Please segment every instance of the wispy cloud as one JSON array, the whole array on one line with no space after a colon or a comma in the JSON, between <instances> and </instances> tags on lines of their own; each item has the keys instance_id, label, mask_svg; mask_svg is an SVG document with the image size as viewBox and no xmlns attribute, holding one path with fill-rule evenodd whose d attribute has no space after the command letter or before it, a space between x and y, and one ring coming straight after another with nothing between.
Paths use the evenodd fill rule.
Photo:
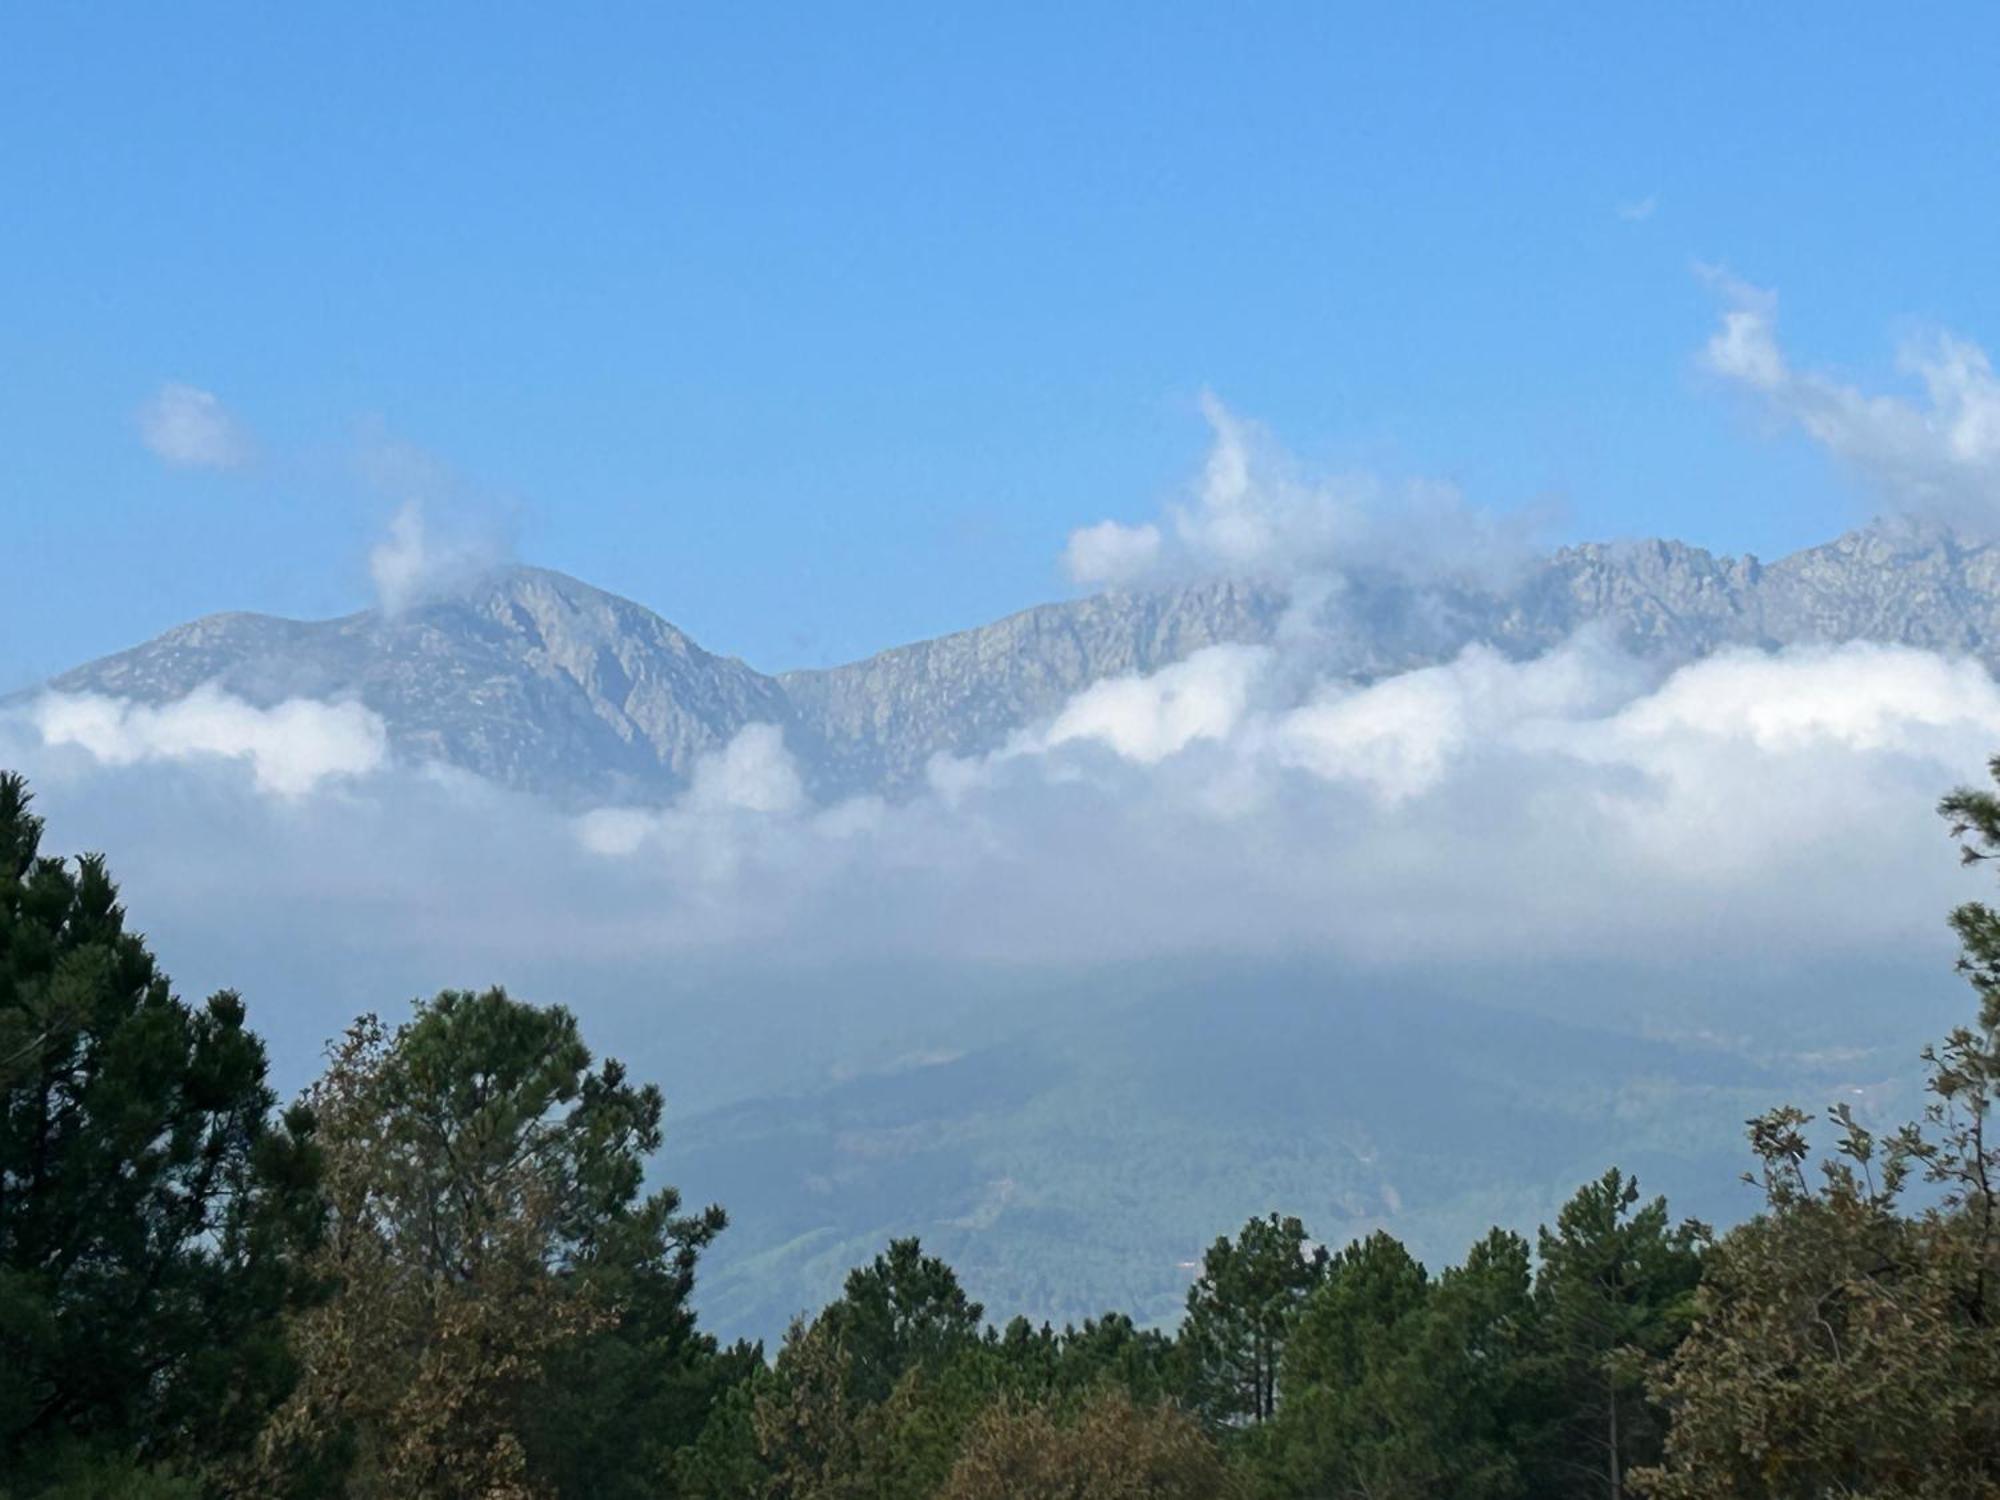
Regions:
<instances>
[{"instance_id":1,"label":"wispy cloud","mask_svg":"<svg viewBox=\"0 0 2000 1500\"><path fill-rule=\"evenodd\" d=\"M1425 480L1389 482L1367 473L1317 473L1296 461L1266 428L1235 413L1215 394L1204 391L1199 404L1213 437L1198 478L1184 498L1168 506L1160 521L1132 524L1106 520L1072 532L1062 560L1073 582L1087 586L1123 586L1189 573L1300 578L1336 574L1353 567L1378 567L1424 575L1505 568L1525 555L1526 543L1546 517L1532 511L1506 515L1474 507L1451 484Z\"/></svg>"},{"instance_id":2,"label":"wispy cloud","mask_svg":"<svg viewBox=\"0 0 2000 1500\"><path fill-rule=\"evenodd\" d=\"M1657 212L1659 205L1657 194L1648 194L1642 198L1621 202L1615 206L1615 212L1618 218L1626 222L1636 223L1650 220Z\"/></svg>"},{"instance_id":3,"label":"wispy cloud","mask_svg":"<svg viewBox=\"0 0 2000 1500\"><path fill-rule=\"evenodd\" d=\"M479 529L442 530L433 525L423 501L407 500L390 519L384 536L371 548L368 559L370 576L381 610L394 615L503 561L508 552L496 538Z\"/></svg>"},{"instance_id":4,"label":"wispy cloud","mask_svg":"<svg viewBox=\"0 0 2000 1500\"><path fill-rule=\"evenodd\" d=\"M1065 574L1074 582L1089 586L1117 586L1142 579L1154 571L1162 554L1162 537L1158 526L1148 523L1133 525L1107 520L1071 532L1062 559Z\"/></svg>"},{"instance_id":5,"label":"wispy cloud","mask_svg":"<svg viewBox=\"0 0 2000 1500\"><path fill-rule=\"evenodd\" d=\"M2000 514L2000 382L1983 347L1963 337L1942 330L1906 340L1898 352L1897 367L1921 388L1921 398L1867 390L1823 371L1796 367L1777 339L1777 295L1707 266L1700 271L1723 300L1721 323L1702 353L1707 369L1753 394L1768 411L1793 424L1879 490L1899 510L1935 514L1957 522L1992 521Z\"/></svg>"},{"instance_id":6,"label":"wispy cloud","mask_svg":"<svg viewBox=\"0 0 2000 1500\"><path fill-rule=\"evenodd\" d=\"M170 467L227 470L245 467L254 455L254 446L246 429L211 392L184 383L168 382L144 402L137 415L139 432L147 448Z\"/></svg>"},{"instance_id":7,"label":"wispy cloud","mask_svg":"<svg viewBox=\"0 0 2000 1500\"><path fill-rule=\"evenodd\" d=\"M397 504L379 541L370 549L367 566L380 608L392 615L507 561L513 554L511 509L496 498L476 492L444 462L415 445L392 437L372 423L364 432L357 453L358 466L368 487Z\"/></svg>"}]
</instances>

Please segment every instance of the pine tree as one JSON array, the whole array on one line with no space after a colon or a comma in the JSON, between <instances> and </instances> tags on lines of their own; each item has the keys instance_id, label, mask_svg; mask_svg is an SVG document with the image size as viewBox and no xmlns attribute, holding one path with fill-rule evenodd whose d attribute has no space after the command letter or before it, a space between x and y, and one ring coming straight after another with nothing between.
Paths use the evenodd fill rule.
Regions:
<instances>
[{"instance_id":1,"label":"pine tree","mask_svg":"<svg viewBox=\"0 0 2000 1500\"><path fill-rule=\"evenodd\" d=\"M128 930L116 888L101 857L67 861L40 854L42 827L20 777L0 774L0 1471L23 1475L75 1445L148 1463L206 1464L244 1448L291 1378L280 1318L310 1290L298 1260L315 1233L318 1165L310 1114L296 1109L275 1120L262 1043L248 1028L242 999L223 991L198 1009L179 1000L140 937Z\"/></svg>"},{"instance_id":2,"label":"pine tree","mask_svg":"<svg viewBox=\"0 0 2000 1500\"><path fill-rule=\"evenodd\" d=\"M334 1483L347 1496L495 1497L616 1493L633 1465L653 1484L669 1471L668 1433L622 1432L623 1450L607 1460L604 1420L655 1407L699 1353L686 1303L698 1254L725 1223L719 1208L684 1216L673 1189L642 1192L645 1160L661 1143L659 1091L630 1084L615 1060L596 1067L569 1011L521 1003L497 990L442 993L393 1034L369 1016L355 1023L310 1094L326 1154L330 1225L317 1267L337 1290L293 1330L305 1364L299 1389L270 1428L252 1488L260 1493ZM611 1467L591 1474L593 1456Z\"/></svg>"},{"instance_id":3,"label":"pine tree","mask_svg":"<svg viewBox=\"0 0 2000 1500\"><path fill-rule=\"evenodd\" d=\"M847 1385L852 1401L869 1406L883 1401L907 1371L920 1366L935 1368L979 1339L983 1307L967 1297L952 1268L941 1259L925 1255L917 1238L896 1239L868 1265L850 1271L841 1297L825 1309L819 1319L852 1363Z\"/></svg>"},{"instance_id":4,"label":"pine tree","mask_svg":"<svg viewBox=\"0 0 2000 1500\"><path fill-rule=\"evenodd\" d=\"M1270 1420L1277 1410L1279 1372L1287 1340L1304 1301L1325 1275L1328 1259L1325 1249L1311 1244L1299 1219L1275 1214L1249 1220L1234 1241L1219 1237L1204 1256L1202 1275L1190 1290L1181 1337L1191 1405L1215 1427L1252 1425Z\"/></svg>"},{"instance_id":5,"label":"pine tree","mask_svg":"<svg viewBox=\"0 0 2000 1500\"><path fill-rule=\"evenodd\" d=\"M1665 1426L1664 1414L1647 1397L1644 1381L1650 1363L1671 1351L1689 1326L1707 1230L1695 1222L1672 1224L1664 1197L1641 1203L1638 1181L1614 1169L1581 1188L1560 1212L1555 1228L1541 1230L1535 1291L1550 1378L1566 1418L1553 1446L1541 1455L1540 1493L1623 1500L1628 1469L1656 1460Z\"/></svg>"}]
</instances>

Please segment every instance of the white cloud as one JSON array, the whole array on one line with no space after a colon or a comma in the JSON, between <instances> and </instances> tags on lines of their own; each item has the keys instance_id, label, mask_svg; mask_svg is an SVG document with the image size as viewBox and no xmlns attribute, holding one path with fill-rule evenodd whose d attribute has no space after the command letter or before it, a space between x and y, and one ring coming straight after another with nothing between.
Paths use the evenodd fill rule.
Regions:
<instances>
[{"instance_id":1,"label":"white cloud","mask_svg":"<svg viewBox=\"0 0 2000 1500\"><path fill-rule=\"evenodd\" d=\"M1703 273L1719 288L1725 304L1720 327L1705 347L1704 358L1710 370L1753 391L1774 412L1793 423L1878 488L1900 509L1936 513L1953 520L1989 519L2000 502L2000 382L1984 349L1964 338L1941 332L1905 341L1898 354L1898 368L1923 388L1924 400L1867 391L1824 372L1798 369L1787 359L1777 339L1777 297L1711 268Z\"/></svg>"},{"instance_id":2,"label":"white cloud","mask_svg":"<svg viewBox=\"0 0 2000 1500\"><path fill-rule=\"evenodd\" d=\"M46 694L33 703L32 719L45 745L79 747L107 766L126 766L144 762L227 758L248 761L258 789L283 798L303 797L329 778L359 775L382 767L387 755L386 733L379 718L359 704L293 699L264 710L209 686L179 700L156 706L97 695Z\"/></svg>"},{"instance_id":3,"label":"white cloud","mask_svg":"<svg viewBox=\"0 0 2000 1500\"><path fill-rule=\"evenodd\" d=\"M1086 741L1104 744L1126 759L1149 765L1179 752L1196 741L1226 739L1242 722L1253 684L1267 667L1272 653L1266 648L1227 645L1208 648L1148 676L1129 676L1098 682L1076 694L1042 734L1028 737L1013 753Z\"/></svg>"},{"instance_id":4,"label":"white cloud","mask_svg":"<svg viewBox=\"0 0 2000 1500\"><path fill-rule=\"evenodd\" d=\"M380 609L392 615L467 580L503 562L508 550L489 532L476 526L439 529L423 501L411 500L404 503L389 521L386 535L369 552L369 569Z\"/></svg>"},{"instance_id":5,"label":"white cloud","mask_svg":"<svg viewBox=\"0 0 2000 1500\"><path fill-rule=\"evenodd\" d=\"M1942 788L1975 773L2000 739L2000 692L1979 665L1884 645L1722 655L1667 674L1587 638L1528 662L1475 647L1451 662L1364 685L1310 684L1289 702L1286 662L1270 648L1216 648L1154 675L1094 685L1042 726L989 757L939 761L927 791L900 805L869 798L823 810L785 794L748 819L739 799L687 795L662 813L601 812L577 824L579 847L678 893L655 901L661 942L698 941L688 923L736 942L757 931L799 950L918 951L1018 959L1108 959L1198 949L1323 952L1380 963L1592 955L1699 940L1706 951L1778 952L1788 943L1906 943L1943 911L1952 869L1928 810Z\"/></svg>"},{"instance_id":6,"label":"white cloud","mask_svg":"<svg viewBox=\"0 0 2000 1500\"><path fill-rule=\"evenodd\" d=\"M239 468L249 463L255 450L247 432L213 393L187 384L168 381L140 407L137 419L142 440L168 466L225 470Z\"/></svg>"},{"instance_id":7,"label":"white cloud","mask_svg":"<svg viewBox=\"0 0 2000 1500\"><path fill-rule=\"evenodd\" d=\"M591 810L576 820L577 837L593 854L630 855L648 846L702 852L707 871L728 873L738 866L728 825L740 818L786 818L808 809L803 778L776 725L760 723L744 726L726 745L697 759L686 791L666 808L611 807Z\"/></svg>"},{"instance_id":8,"label":"white cloud","mask_svg":"<svg viewBox=\"0 0 2000 1500\"><path fill-rule=\"evenodd\" d=\"M1337 562L1346 543L1360 530L1363 496L1354 480L1307 481L1262 428L1233 414L1211 393L1204 393L1200 406L1214 434L1194 503L1175 513L1175 528L1187 551L1227 572L1290 570L1301 561Z\"/></svg>"},{"instance_id":9,"label":"white cloud","mask_svg":"<svg viewBox=\"0 0 2000 1500\"><path fill-rule=\"evenodd\" d=\"M1213 435L1200 475L1186 498L1168 506L1161 522L1132 525L1107 520L1071 532L1062 558L1066 574L1077 584L1117 587L1173 575L1202 574L1299 579L1336 575L1353 568L1380 568L1417 576L1504 573L1524 556L1529 535L1544 518L1533 513L1507 517L1476 510L1448 483L1420 480L1391 484L1369 474L1308 472L1264 428L1232 412L1218 397L1205 391L1199 405Z\"/></svg>"},{"instance_id":10,"label":"white cloud","mask_svg":"<svg viewBox=\"0 0 2000 1500\"><path fill-rule=\"evenodd\" d=\"M1656 692L1621 709L1611 724L1618 738L1629 743L1658 742L1682 734L1745 739L1767 754L1830 743L1863 752L1907 750L1934 731L1969 726L2000 741L2000 693L1981 664L1908 648L1859 644L1835 648L1797 648L1780 656L1734 649L1682 668Z\"/></svg>"},{"instance_id":11,"label":"white cloud","mask_svg":"<svg viewBox=\"0 0 2000 1500\"><path fill-rule=\"evenodd\" d=\"M721 751L701 757L696 764L686 802L691 808L707 810L738 810L762 814L783 814L797 811L805 802L804 786L797 765L785 747L780 727L770 724L751 724L741 729Z\"/></svg>"},{"instance_id":12,"label":"white cloud","mask_svg":"<svg viewBox=\"0 0 2000 1500\"><path fill-rule=\"evenodd\" d=\"M390 521L386 537L369 551L369 570L381 608L395 614L421 595L436 571L436 563L427 536L422 510L416 501L406 502Z\"/></svg>"},{"instance_id":13,"label":"white cloud","mask_svg":"<svg viewBox=\"0 0 2000 1500\"><path fill-rule=\"evenodd\" d=\"M364 423L355 452L355 463L367 486L396 505L381 540L369 551L368 566L380 609L391 615L456 587L507 562L513 556L513 534L519 507L504 497L475 489L434 454L389 434L378 422Z\"/></svg>"},{"instance_id":14,"label":"white cloud","mask_svg":"<svg viewBox=\"0 0 2000 1500\"><path fill-rule=\"evenodd\" d=\"M1064 572L1074 582L1088 586L1118 586L1141 579L1157 568L1162 548L1160 528L1148 522L1134 526L1108 520L1072 532L1063 555Z\"/></svg>"},{"instance_id":15,"label":"white cloud","mask_svg":"<svg viewBox=\"0 0 2000 1500\"><path fill-rule=\"evenodd\" d=\"M580 816L576 823L577 836L582 846L594 854L610 856L632 855L643 846L658 825L657 815L645 809L632 807L606 807L592 810Z\"/></svg>"},{"instance_id":16,"label":"white cloud","mask_svg":"<svg viewBox=\"0 0 2000 1500\"><path fill-rule=\"evenodd\" d=\"M1776 294L1746 284L1712 268L1704 274L1721 292L1726 302L1720 327L1706 345L1705 358L1713 371L1766 392L1779 391L1791 377L1775 341Z\"/></svg>"},{"instance_id":17,"label":"white cloud","mask_svg":"<svg viewBox=\"0 0 2000 1500\"><path fill-rule=\"evenodd\" d=\"M1896 839L1886 824L1900 819L1936 844L1937 828L1922 817L1946 785L1974 776L2000 742L2000 692L1983 666L1908 648L1860 644L1834 648L1800 648L1778 655L1733 650L1685 667L1654 692L1566 735L1565 752L1595 766L1631 773L1644 792L1596 798L1595 812L1631 840L1642 858L1688 883L1736 886L1812 859L1861 862L1830 882L1821 871L1800 878L1846 888L1833 921L1866 924L1875 917L1865 909L1878 848ZM1907 811L1890 812L1905 797Z\"/></svg>"},{"instance_id":18,"label":"white cloud","mask_svg":"<svg viewBox=\"0 0 2000 1500\"><path fill-rule=\"evenodd\" d=\"M1333 687L1275 722L1269 743L1278 761L1328 780L1359 782L1392 804L1435 788L1462 756L1500 742L1526 725L1549 721L1573 722L1632 689L1638 675L1632 664L1585 641L1526 663L1513 663L1490 649L1474 646L1449 663L1400 674L1363 688Z\"/></svg>"},{"instance_id":19,"label":"white cloud","mask_svg":"<svg viewBox=\"0 0 2000 1500\"><path fill-rule=\"evenodd\" d=\"M1659 208L1657 194L1648 194L1643 198L1622 202L1617 205L1615 211L1619 218L1627 222L1643 222L1652 218Z\"/></svg>"}]
</instances>

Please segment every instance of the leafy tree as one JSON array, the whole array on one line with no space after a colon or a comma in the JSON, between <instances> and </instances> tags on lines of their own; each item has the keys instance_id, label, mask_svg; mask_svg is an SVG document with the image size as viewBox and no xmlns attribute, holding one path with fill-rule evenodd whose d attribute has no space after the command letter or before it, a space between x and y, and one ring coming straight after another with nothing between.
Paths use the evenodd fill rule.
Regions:
<instances>
[{"instance_id":1,"label":"leafy tree","mask_svg":"<svg viewBox=\"0 0 2000 1500\"><path fill-rule=\"evenodd\" d=\"M967 1298L949 1265L923 1254L918 1240L904 1238L848 1277L843 1294L810 1323L795 1323L749 1406L757 1479L746 1489L741 1417L726 1402L682 1465L683 1475L701 1474L702 1492L805 1498L867 1496L872 1500L931 1500L955 1470L968 1438L997 1404L1043 1411L1055 1422L1074 1418L1105 1392L1139 1390L1154 1402L1177 1381L1173 1340L1115 1315L1058 1331L1016 1317L1004 1331L980 1330L981 1307Z\"/></svg>"},{"instance_id":2,"label":"leafy tree","mask_svg":"<svg viewBox=\"0 0 2000 1500\"><path fill-rule=\"evenodd\" d=\"M1656 1380L1674 1418L1661 1467L1634 1475L1635 1485L1657 1496L1815 1497L1848 1493L1888 1500L1952 1500L2000 1494L2000 1339L1974 1307L1982 1261L1991 1265L1993 1250L1964 1206L1907 1217L1897 1210L1910 1159L1895 1151L1878 1163L1874 1137L1851 1121L1816 1185L1807 1171L1806 1115L1785 1108L1752 1122L1767 1204L1765 1214L1725 1236L1709 1260L1690 1336Z\"/></svg>"},{"instance_id":3,"label":"leafy tree","mask_svg":"<svg viewBox=\"0 0 2000 1500\"><path fill-rule=\"evenodd\" d=\"M913 1363L884 1402L860 1414L861 1471L873 1500L932 1500L955 1466L968 1434L997 1402L1037 1407L1062 1423L1071 1421L1109 1391L1150 1406L1159 1404L1178 1386L1173 1340L1159 1332L1138 1330L1127 1317L1113 1315L1057 1330L1015 1318L1003 1332L989 1329L983 1341L963 1343L946 1359Z\"/></svg>"},{"instance_id":4,"label":"leafy tree","mask_svg":"<svg viewBox=\"0 0 2000 1500\"><path fill-rule=\"evenodd\" d=\"M323 1129L330 1225L318 1268L338 1290L295 1328L305 1367L299 1389L270 1429L255 1484L308 1489L336 1481L347 1496L519 1496L598 1492L579 1459L604 1454L603 1435L571 1402L599 1401L614 1415L646 1412L669 1392L695 1346L684 1303L699 1252L724 1225L720 1209L685 1217L671 1188L642 1194L644 1160L659 1145L662 1102L656 1088L632 1086L615 1060L595 1068L569 1011L520 1003L499 990L441 993L392 1035L371 1017L355 1023L309 1096ZM658 1481L669 1455L632 1431L626 1453ZM552 1429L550 1410L578 1418L580 1431ZM560 1378L583 1378L581 1389L559 1389Z\"/></svg>"},{"instance_id":5,"label":"leafy tree","mask_svg":"<svg viewBox=\"0 0 2000 1500\"><path fill-rule=\"evenodd\" d=\"M1839 1133L1833 1153L1810 1172L1809 1116L1782 1108L1750 1122L1766 1211L1725 1236L1710 1259L1689 1338L1656 1377L1657 1392L1675 1414L1662 1464L1634 1480L1666 1500L1725 1493L1751 1500L1862 1493L1883 1500L1956 1500L2000 1494L2000 1323L1993 1300L2000 1281L2000 1151L1988 1124L2000 1083L2000 913L1977 901L1953 911L1963 971L1980 1001L1977 1020L1924 1052L1930 1096L1923 1119L1879 1140L1843 1105L1828 1112ZM1970 864L2000 855L2000 801L1990 792L1962 788L1940 804ZM1930 1200L1921 1212L1906 1212L1902 1199L1918 1177L1928 1185Z\"/></svg>"},{"instance_id":6,"label":"leafy tree","mask_svg":"<svg viewBox=\"0 0 2000 1500\"><path fill-rule=\"evenodd\" d=\"M53 1465L52 1483L101 1461L68 1451L79 1445L136 1459L132 1486L165 1460L199 1464L244 1448L291 1378L281 1315L308 1290L297 1255L315 1233L318 1163L309 1114L294 1109L275 1122L264 1051L236 994L222 991L198 1009L178 999L139 936L127 931L116 888L99 856L68 862L40 854L42 828L21 778L0 774L0 1470L31 1491L38 1466Z\"/></svg>"},{"instance_id":7,"label":"leafy tree","mask_svg":"<svg viewBox=\"0 0 2000 1500\"><path fill-rule=\"evenodd\" d=\"M1108 1390L1090 1399L1071 1422L1063 1422L1046 1407L1010 1401L996 1404L968 1433L961 1453L938 1497L942 1500L1225 1500L1239 1493L1238 1482L1197 1420L1168 1404L1141 1406L1120 1390Z\"/></svg>"},{"instance_id":8,"label":"leafy tree","mask_svg":"<svg viewBox=\"0 0 2000 1500\"><path fill-rule=\"evenodd\" d=\"M692 1280L676 1269L666 1274L614 1263L594 1267L577 1280L613 1315L607 1326L553 1348L545 1361L546 1378L526 1410L522 1436L532 1467L558 1495L616 1500L658 1500L666 1476L676 1471L677 1453L697 1443L719 1402L765 1367L761 1345L744 1343L718 1350L712 1338L696 1329L689 1301Z\"/></svg>"},{"instance_id":9,"label":"leafy tree","mask_svg":"<svg viewBox=\"0 0 2000 1500\"><path fill-rule=\"evenodd\" d=\"M200 1480L190 1474L176 1472L169 1466L107 1454L82 1445L70 1447L52 1463L40 1464L27 1481L30 1488L18 1489L0 1482L0 1497L31 1493L39 1500L202 1500L205 1490Z\"/></svg>"},{"instance_id":10,"label":"leafy tree","mask_svg":"<svg viewBox=\"0 0 2000 1500\"><path fill-rule=\"evenodd\" d=\"M1664 1197L1641 1204L1637 1181L1614 1169L1582 1188L1560 1211L1555 1229L1541 1230L1535 1294L1546 1348L1547 1370L1564 1418L1539 1460L1538 1494L1622 1497L1628 1469L1657 1459L1665 1426L1664 1414L1648 1399L1643 1379L1649 1362L1670 1353L1688 1328L1707 1230L1697 1223L1671 1224Z\"/></svg>"},{"instance_id":11,"label":"leafy tree","mask_svg":"<svg viewBox=\"0 0 2000 1500\"><path fill-rule=\"evenodd\" d=\"M1190 1290L1180 1338L1191 1404L1214 1426L1238 1426L1268 1421L1276 1412L1279 1370L1287 1339L1303 1302L1325 1275L1328 1257L1323 1247L1311 1245L1299 1219L1274 1214L1249 1220L1234 1241L1219 1237L1204 1256L1202 1275Z\"/></svg>"},{"instance_id":12,"label":"leafy tree","mask_svg":"<svg viewBox=\"0 0 2000 1500\"><path fill-rule=\"evenodd\" d=\"M757 1493L786 1500L820 1500L824 1497L867 1496L871 1500L929 1500L954 1464L964 1431L1012 1380L1010 1368L990 1346L965 1342L950 1357L912 1363L882 1402L857 1402L852 1389L853 1363L836 1324L824 1316L811 1324L795 1323L781 1349L774 1375L755 1400L752 1419L759 1462L766 1478Z\"/></svg>"},{"instance_id":13,"label":"leafy tree","mask_svg":"<svg viewBox=\"0 0 2000 1500\"><path fill-rule=\"evenodd\" d=\"M1074 1330L1060 1334L1046 1321L1037 1327L1025 1317L1017 1315L1002 1329L987 1328L985 1349L1004 1365L1020 1388L1036 1392L1053 1390L1061 1383L1065 1363L1064 1348L1066 1336Z\"/></svg>"}]
</instances>

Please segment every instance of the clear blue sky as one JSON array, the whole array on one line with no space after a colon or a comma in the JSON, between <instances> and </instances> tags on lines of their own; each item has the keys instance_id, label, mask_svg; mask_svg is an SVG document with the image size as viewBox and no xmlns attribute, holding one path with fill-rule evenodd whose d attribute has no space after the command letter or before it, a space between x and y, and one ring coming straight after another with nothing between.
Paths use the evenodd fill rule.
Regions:
<instances>
[{"instance_id":1,"label":"clear blue sky","mask_svg":"<svg viewBox=\"0 0 2000 1500\"><path fill-rule=\"evenodd\" d=\"M708 644L769 668L831 660L969 623L1064 591L1055 560L1073 525L1151 514L1199 460L1205 386L1316 461L1451 478L1488 506L1560 499L1568 536L1666 532L1768 556L1836 531L1859 503L1800 441L1771 440L1693 368L1716 311L1690 265L1716 261L1781 294L1787 347L1875 384L1891 381L1895 335L1914 323L2000 338L2000 12L1986 6L712 5L9 5L0 15L0 513L7 540L2 688L222 607L329 614L367 601L365 555L393 505L355 476L354 451L369 431L419 444L516 517L520 554L649 602ZM167 380L213 391L254 439L256 460L231 472L164 468L138 439L134 412Z\"/></svg>"}]
</instances>

